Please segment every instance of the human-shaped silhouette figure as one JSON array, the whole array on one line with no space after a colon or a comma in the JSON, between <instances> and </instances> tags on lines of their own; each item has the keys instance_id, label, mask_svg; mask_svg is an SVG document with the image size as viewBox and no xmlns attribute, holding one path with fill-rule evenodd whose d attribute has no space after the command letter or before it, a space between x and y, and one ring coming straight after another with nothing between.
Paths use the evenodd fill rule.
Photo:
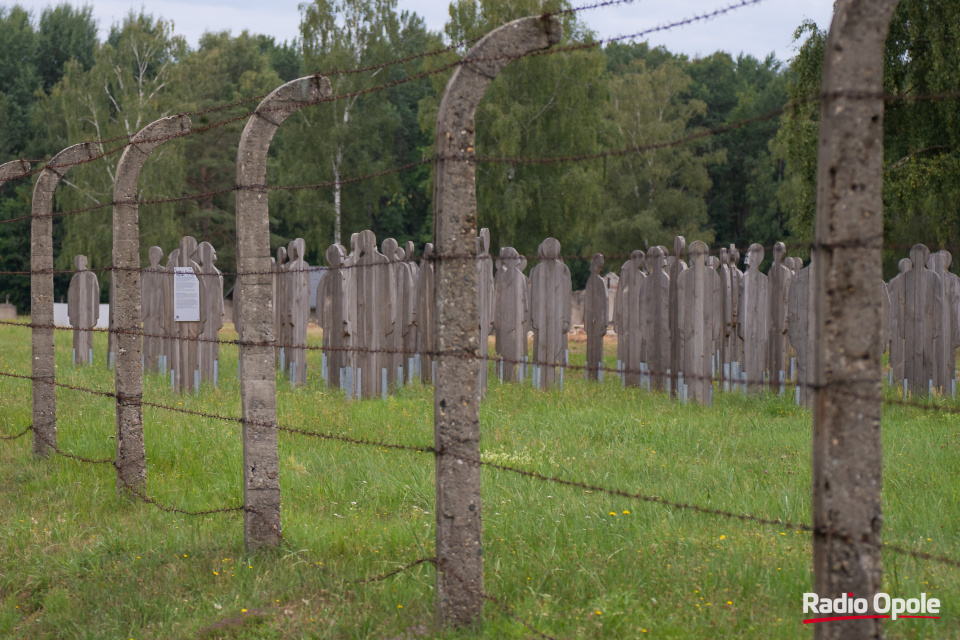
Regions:
<instances>
[{"instance_id":1,"label":"human-shaped silhouette figure","mask_svg":"<svg viewBox=\"0 0 960 640\"><path fill-rule=\"evenodd\" d=\"M74 264L77 271L71 279L68 291L68 317L70 324L73 328L73 360L75 365L91 365L93 361L93 331L99 318L99 301L100 295L99 284L95 273L88 269L86 255L77 255L74 260Z\"/></svg>"}]
</instances>

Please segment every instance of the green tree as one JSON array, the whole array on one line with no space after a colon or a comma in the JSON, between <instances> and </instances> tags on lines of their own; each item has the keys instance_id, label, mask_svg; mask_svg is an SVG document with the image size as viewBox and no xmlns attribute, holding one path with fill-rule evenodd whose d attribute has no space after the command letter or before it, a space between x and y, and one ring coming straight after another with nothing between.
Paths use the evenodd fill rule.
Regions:
<instances>
[{"instance_id":1,"label":"green tree","mask_svg":"<svg viewBox=\"0 0 960 640\"><path fill-rule=\"evenodd\" d=\"M48 127L46 146L58 150L85 140L116 140L99 144L103 153L120 148L128 137L156 119L176 112L178 104L177 64L187 50L183 38L173 35L171 23L143 14L130 13L122 23L113 27L106 43L97 47L94 65L86 71L78 60L67 61L62 79L37 103L37 124L61 122L61 127ZM107 206L94 212L67 216L62 221L63 242L56 263L59 268L69 268L75 254L87 254L92 267L111 264L112 223L111 208ZM115 172L120 153L114 152L96 161L73 167L62 182L57 195L57 205L64 210L108 203L112 200ZM185 162L182 145L173 140L145 164L139 182L141 199L149 199L180 195L184 189ZM140 212L143 256L151 244L172 245L179 241L175 203L164 203Z\"/></svg>"},{"instance_id":2,"label":"green tree","mask_svg":"<svg viewBox=\"0 0 960 640\"><path fill-rule=\"evenodd\" d=\"M346 0L342 2L319 1L302 6L301 34L305 72L324 74L331 82L336 99L300 110L281 130L276 151L277 162L286 181L296 183L334 182L331 189L312 189L271 194L271 203L279 220L275 227L281 237L301 235L307 239L309 259L318 263L330 241L344 241L352 232L370 228L381 237L392 234L400 241L419 238L426 210L422 172L393 174L356 183L341 184L344 179L390 169L419 158L425 140L417 125L417 106L422 97L433 89L428 79L406 82L390 89L361 94L366 89L407 78L422 70L421 60L364 71L360 70L396 58L402 58L442 45L438 36L427 31L421 17L405 12L397 15L395 0Z\"/></svg>"},{"instance_id":3,"label":"green tree","mask_svg":"<svg viewBox=\"0 0 960 640\"><path fill-rule=\"evenodd\" d=\"M236 271L236 237L235 194L230 192L213 195L217 191L229 190L235 185L237 149L246 118L240 118L225 126L214 126L204 132L169 143L182 149L183 177L187 193L210 194L177 205L176 213L179 230L212 243L217 249L218 267L225 271ZM196 50L187 52L179 62L176 76L183 79L178 83L182 96L177 103L177 110L202 110L233 103L255 96L268 93L283 83L275 68L277 49L271 40L244 32L233 38L228 32L206 33L201 37ZM258 102L249 102L238 106L192 116L193 126L198 129L236 118L256 108Z\"/></svg>"},{"instance_id":4,"label":"green tree","mask_svg":"<svg viewBox=\"0 0 960 640\"><path fill-rule=\"evenodd\" d=\"M66 62L76 60L82 68L88 69L94 64L94 53L98 42L96 23L93 18L91 6L86 6L76 9L64 3L53 7L49 7L43 11L39 21L37 39L37 66L44 89L48 90L61 79Z\"/></svg>"},{"instance_id":5,"label":"green tree","mask_svg":"<svg viewBox=\"0 0 960 640\"><path fill-rule=\"evenodd\" d=\"M41 77L37 67L38 37L28 14L21 6L15 6L10 9L0 8L0 41L3 45L0 55L0 117L4 125L0 130L0 149L3 153L3 161L21 156L32 135L32 114L33 94L41 85Z\"/></svg>"},{"instance_id":6,"label":"green tree","mask_svg":"<svg viewBox=\"0 0 960 640\"><path fill-rule=\"evenodd\" d=\"M905 95L908 99L887 102L884 119L884 162L883 187L885 243L890 247L885 253L885 272L888 277L896 273L896 264L914 242L953 247L960 245L960 218L955 207L960 195L960 103L954 99L923 99L925 95L955 91L960 84L960 7L957 3L931 3L919 0L901 0L891 21L886 43L884 70L884 91L891 95ZM820 106L816 98L821 91L822 65L826 33L807 21L794 34L801 45L791 67L790 98L804 102L783 116L777 140L777 154L787 161L787 179L779 192L780 200L799 236L810 239L815 219L817 142Z\"/></svg>"},{"instance_id":7,"label":"green tree","mask_svg":"<svg viewBox=\"0 0 960 640\"><path fill-rule=\"evenodd\" d=\"M707 224L706 196L711 186L708 170L709 164L723 160L722 150L703 154L694 145L679 145L616 156L607 159L604 178L603 222L597 226L596 233L603 247L619 253L653 245L671 245L673 235L681 234L693 239L712 241L713 235ZM609 81L610 98L605 116L607 127L605 146L613 149L645 146L675 140L696 130L690 126L692 120L706 114L706 104L699 100L682 98L689 91L691 80L678 61L665 61L648 69L645 59L633 58L619 66Z\"/></svg>"},{"instance_id":8,"label":"green tree","mask_svg":"<svg viewBox=\"0 0 960 640\"><path fill-rule=\"evenodd\" d=\"M587 154L599 150L608 90L604 75L606 57L599 47L589 49L521 58L510 62L492 82L476 112L477 153L479 157L530 158ZM549 235L560 240L565 254L584 252L592 241L591 230L598 221L602 204L602 161L539 164L518 162L480 163L477 174L478 225L490 227L493 247L511 245L526 254L535 254L539 243ZM507 2L500 0L461 0L450 5L450 19L444 30L452 42L472 40L513 19L569 8L569 2L556 0ZM594 41L594 36L573 13L560 15L563 35L556 47ZM447 76L436 78L437 97L424 102L420 121L424 131L434 135L436 107Z\"/></svg>"},{"instance_id":9,"label":"green tree","mask_svg":"<svg viewBox=\"0 0 960 640\"><path fill-rule=\"evenodd\" d=\"M784 162L772 157L770 146L777 133L778 120L770 119L712 137L704 142L704 149L723 152L724 161L711 164L709 170L712 186L706 197L709 222L719 245L734 243L742 246L755 242L767 244L787 239L789 232L785 215L776 197L777 189L783 179ZM768 113L782 106L787 100L786 81L779 62L771 54L761 61L751 56L741 54L735 58L726 53L717 52L710 56L693 61L686 67L693 81L688 96L706 103L706 112L691 121L692 126L715 128Z\"/></svg>"}]
</instances>

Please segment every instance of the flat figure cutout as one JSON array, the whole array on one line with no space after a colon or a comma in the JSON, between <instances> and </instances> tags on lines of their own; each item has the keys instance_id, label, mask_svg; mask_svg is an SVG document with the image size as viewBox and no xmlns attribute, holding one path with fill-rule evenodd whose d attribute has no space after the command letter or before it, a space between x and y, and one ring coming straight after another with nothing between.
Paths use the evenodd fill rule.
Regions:
<instances>
[{"instance_id":1,"label":"flat figure cutout","mask_svg":"<svg viewBox=\"0 0 960 640\"><path fill-rule=\"evenodd\" d=\"M202 321L176 321L179 338L179 359L175 373L175 387L182 391L197 391L199 381L199 338L203 330ZM190 258L196 253L198 244L192 236L185 236L181 239L177 264L178 268L190 268L199 280L201 278L199 265Z\"/></svg>"},{"instance_id":2,"label":"flat figure cutout","mask_svg":"<svg viewBox=\"0 0 960 640\"><path fill-rule=\"evenodd\" d=\"M720 275L706 264L709 252L708 246L701 241L694 241L689 247L689 268L681 272L677 289L678 301L678 324L681 343L683 382L686 388L686 398L704 404L712 404L712 387L714 347L719 338L722 324L722 301Z\"/></svg>"},{"instance_id":3,"label":"flat figure cutout","mask_svg":"<svg viewBox=\"0 0 960 640\"><path fill-rule=\"evenodd\" d=\"M490 236L489 229L483 227L478 234L477 243L478 291L478 306L480 333L480 347L479 351L482 358L480 369L480 387L482 395L486 393L489 369L489 338L494 326L495 289L494 264L489 254L490 242Z\"/></svg>"},{"instance_id":4,"label":"flat figure cutout","mask_svg":"<svg viewBox=\"0 0 960 640\"><path fill-rule=\"evenodd\" d=\"M647 359L646 366L650 376L650 387L653 391L666 389L668 379L667 370L670 366L670 359L669 296L670 291L669 276L666 270L666 258L662 247L653 247L647 252L645 263L650 271L640 291L641 340L643 352Z\"/></svg>"},{"instance_id":5,"label":"flat figure cutout","mask_svg":"<svg viewBox=\"0 0 960 640\"><path fill-rule=\"evenodd\" d=\"M73 261L77 272L72 276L69 286L67 298L68 312L68 319L73 330L73 360L75 366L91 365L93 360L93 331L99 319L99 308L100 290L96 274L88 269L86 255L77 255Z\"/></svg>"},{"instance_id":6,"label":"flat figure cutout","mask_svg":"<svg viewBox=\"0 0 960 640\"><path fill-rule=\"evenodd\" d=\"M943 295L941 309L940 334L935 340L935 364L934 387L944 394L953 394L956 366L956 350L960 343L960 319L957 314L960 303L960 279L948 271L952 258L949 252L942 250L929 256L927 266L939 276L943 289Z\"/></svg>"},{"instance_id":7,"label":"flat figure cutout","mask_svg":"<svg viewBox=\"0 0 960 640\"><path fill-rule=\"evenodd\" d=\"M277 368L286 375L286 361L287 357L285 345L289 344L285 315L287 311L285 302L286 298L285 286L286 282L287 258L287 248L282 246L277 249L276 259L274 265L275 272L274 279L274 335L277 347L275 351Z\"/></svg>"},{"instance_id":8,"label":"flat figure cutout","mask_svg":"<svg viewBox=\"0 0 960 640\"><path fill-rule=\"evenodd\" d=\"M519 367L522 366L527 341L525 327L529 303L527 296L527 286L526 279L520 268L521 260L516 250L511 247L503 247L500 251L500 260L504 270L497 277L495 283L495 305L494 326L496 340L502 360L499 364L502 380L506 382L519 382Z\"/></svg>"},{"instance_id":9,"label":"flat figure cutout","mask_svg":"<svg viewBox=\"0 0 960 640\"><path fill-rule=\"evenodd\" d=\"M416 323L417 293L417 283L419 275L419 267L414 258L415 247L413 241L407 241L404 250L404 264L405 270L403 284L402 307L402 336L404 367L408 381L412 381L415 374L416 360L415 356L418 350L418 339Z\"/></svg>"},{"instance_id":10,"label":"flat figure cutout","mask_svg":"<svg viewBox=\"0 0 960 640\"><path fill-rule=\"evenodd\" d=\"M678 393L677 376L683 365L681 340L679 330L679 304L677 296L677 289L679 282L679 275L687 268L683 260L686 247L686 242L684 236L676 236L674 240L674 252L668 259L670 283L668 307L668 316L670 336L670 395L676 397Z\"/></svg>"},{"instance_id":11,"label":"flat figure cutout","mask_svg":"<svg viewBox=\"0 0 960 640\"><path fill-rule=\"evenodd\" d=\"M560 242L553 238L547 238L540 246L543 260L531 272L531 321L538 343L534 358L537 363L540 389L545 390L562 383L562 375L556 367L566 367L568 335L571 326L572 302L572 283L569 269L560 258Z\"/></svg>"},{"instance_id":12,"label":"flat figure cutout","mask_svg":"<svg viewBox=\"0 0 960 640\"><path fill-rule=\"evenodd\" d=\"M318 286L316 297L317 318L322 330L325 367L325 382L329 388L340 388L340 369L345 367L345 350L349 347L352 328L349 324L345 306L346 298L346 274L343 265L346 255L346 249L340 244L331 244L326 251L326 260L329 267L326 274Z\"/></svg>"},{"instance_id":13,"label":"flat figure cutout","mask_svg":"<svg viewBox=\"0 0 960 640\"><path fill-rule=\"evenodd\" d=\"M762 392L767 360L767 346L769 335L769 314L770 308L767 276L759 271L759 267L763 260L764 252L762 245L754 243L749 247L746 259L748 271L742 276L738 309L738 333L742 341L742 372L746 375L748 392L753 394Z\"/></svg>"},{"instance_id":14,"label":"flat figure cutout","mask_svg":"<svg viewBox=\"0 0 960 640\"><path fill-rule=\"evenodd\" d=\"M898 262L898 274L886 285L890 303L888 323L890 337L889 358L889 365L891 369L891 381L898 387L902 386L902 382L904 378L904 362L905 344L900 325L903 321L905 305L905 273L913 268L912 260L905 258Z\"/></svg>"},{"instance_id":15,"label":"flat figure cutout","mask_svg":"<svg viewBox=\"0 0 960 640\"><path fill-rule=\"evenodd\" d=\"M730 320L729 341L727 347L727 362L731 363L731 373L738 373L740 369L740 363L742 356L742 346L739 331L739 302L743 273L738 267L740 254L735 245L731 245L727 253L729 270L730 286Z\"/></svg>"},{"instance_id":16,"label":"flat figure cutout","mask_svg":"<svg viewBox=\"0 0 960 640\"><path fill-rule=\"evenodd\" d=\"M608 322L608 306L606 281L598 274L604 263L604 258L602 254L596 252L591 259L590 268L591 273L586 282L584 304L584 330L587 336L586 353L586 380L598 381L603 365L603 341L606 334Z\"/></svg>"},{"instance_id":17,"label":"flat figure cutout","mask_svg":"<svg viewBox=\"0 0 960 640\"><path fill-rule=\"evenodd\" d=\"M767 275L769 308L769 332L767 344L767 362L766 367L769 377L769 387L779 393L781 377L786 382L787 374L787 304L792 272L784 263L787 251L783 242L777 242L774 246L774 260Z\"/></svg>"},{"instance_id":18,"label":"flat figure cutout","mask_svg":"<svg viewBox=\"0 0 960 640\"><path fill-rule=\"evenodd\" d=\"M386 372L387 391L392 393L397 383L397 367L401 360L401 354L397 353L402 347L402 332L396 330L398 309L397 290L398 269L402 269L402 258L397 258L397 251L403 252L394 238L386 238L381 244L381 253L385 261L379 271L377 300L379 301L379 314L378 325L381 333L380 337L381 349L378 374L383 384L383 373ZM385 391L381 386L381 394Z\"/></svg>"},{"instance_id":19,"label":"flat figure cutout","mask_svg":"<svg viewBox=\"0 0 960 640\"><path fill-rule=\"evenodd\" d=\"M935 375L935 340L940 336L942 319L943 287L940 278L936 273L926 267L930 253L926 246L919 244L911 248L910 257L913 267L905 273L904 290L904 308L902 320L898 328L904 340L905 355L904 362L904 373L910 393L916 396L925 396L928 392Z\"/></svg>"},{"instance_id":20,"label":"flat figure cutout","mask_svg":"<svg viewBox=\"0 0 960 640\"><path fill-rule=\"evenodd\" d=\"M417 288L417 303L415 320L417 328L418 348L420 352L420 366L421 380L423 384L432 383L433 379L433 355L436 349L435 267L434 252L434 244L426 243L421 260Z\"/></svg>"},{"instance_id":21,"label":"flat figure cutout","mask_svg":"<svg viewBox=\"0 0 960 640\"><path fill-rule=\"evenodd\" d=\"M788 300L788 337L796 359L796 402L804 406L811 406L813 395L814 371L813 349L815 325L812 269L809 265L799 270L791 284Z\"/></svg>"},{"instance_id":22,"label":"flat figure cutout","mask_svg":"<svg viewBox=\"0 0 960 640\"><path fill-rule=\"evenodd\" d=\"M200 338L199 349L200 378L217 384L219 372L219 331L224 325L223 276L215 266L216 254L214 247L208 242L200 242L192 259L200 265L201 322L203 326Z\"/></svg>"},{"instance_id":23,"label":"flat figure cutout","mask_svg":"<svg viewBox=\"0 0 960 640\"><path fill-rule=\"evenodd\" d=\"M143 344L143 353L144 371L149 372L159 372L161 368L164 338L164 279L165 269L159 264L164 255L161 246L152 246L148 252L150 266L143 271L141 282L142 294L142 303L141 312L144 335Z\"/></svg>"},{"instance_id":24,"label":"flat figure cutout","mask_svg":"<svg viewBox=\"0 0 960 640\"><path fill-rule=\"evenodd\" d=\"M645 254L639 250L631 252L631 258L622 267L618 287L618 298L616 302L614 323L618 336L618 358L623 377L624 386L639 387L642 380L641 365L645 361L644 346L644 338L641 326L641 292L647 276L642 270L646 260Z\"/></svg>"},{"instance_id":25,"label":"flat figure cutout","mask_svg":"<svg viewBox=\"0 0 960 640\"><path fill-rule=\"evenodd\" d=\"M165 369L173 375L173 387L176 388L176 372L179 366L179 329L176 320L176 313L174 296L175 286L175 268L179 260L180 249L176 248L169 254L165 269L163 285L163 309L164 319L163 323L164 333L167 337L164 341L164 355Z\"/></svg>"}]
</instances>

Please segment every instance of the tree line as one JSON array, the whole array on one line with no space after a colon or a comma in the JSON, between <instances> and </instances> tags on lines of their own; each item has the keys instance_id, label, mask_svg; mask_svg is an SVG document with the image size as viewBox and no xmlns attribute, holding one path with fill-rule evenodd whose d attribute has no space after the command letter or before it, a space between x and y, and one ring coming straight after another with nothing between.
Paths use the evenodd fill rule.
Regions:
<instances>
[{"instance_id":1,"label":"tree line","mask_svg":"<svg viewBox=\"0 0 960 640\"><path fill-rule=\"evenodd\" d=\"M388 66L375 65L477 38L509 19L570 7L568 0L456 0L442 34L430 31L418 14L397 10L396 0L314 0L301 6L300 37L292 43L257 34L206 33L193 48L161 17L132 11L100 41L90 7L51 6L34 16L19 6L0 9L0 112L0 160L48 157L76 142L131 135L155 119L178 112L207 109L265 94L289 79L314 73L326 74L341 99L312 106L284 123L272 145L268 175L272 185L335 183L334 187L270 192L271 243L275 248L301 236L307 241L307 262L321 265L327 245L363 229L419 245L432 239L432 169L429 164L357 182L348 179L415 162L432 154L436 110L451 69L442 69L466 52L466 46ZM517 160L478 165L478 226L490 227L492 244L534 255L538 237L555 236L568 254L624 254L634 249L667 244L677 234L719 245L811 238L814 205L818 104L814 100L781 116L676 146L575 162L525 163L522 158L576 156L667 142L768 113L789 101L818 93L825 32L810 23L797 29L798 54L791 62L721 52L695 59L644 43L617 43L512 61L490 87L477 113L477 155ZM193 116L194 129L238 117L237 121L166 144L142 169L139 197L150 200L202 193L208 196L141 207L142 246L173 247L182 235L194 235L216 246L221 270L235 271L234 181L237 143L252 102ZM939 244L960 238L956 215L943 216L956 191L956 101L898 103L888 106L884 197L890 236ZM958 19L956 8L930 7L918 0L902 0L888 43L888 85L891 92L933 91L956 85ZM94 269L111 262L111 207L54 219L56 269L69 269L75 254L85 254ZM56 205L61 211L111 202L117 153L73 169L58 191ZM0 225L0 271L29 270L29 221ZM0 220L29 214L33 181L22 180L0 188ZM0 275L0 290L22 309L29 308L28 277ZM564 14L562 46L597 41L576 14ZM587 260L570 264L576 288L590 275ZM65 291L68 277L57 278L58 291ZM104 143L104 152L124 142Z\"/></svg>"}]
</instances>

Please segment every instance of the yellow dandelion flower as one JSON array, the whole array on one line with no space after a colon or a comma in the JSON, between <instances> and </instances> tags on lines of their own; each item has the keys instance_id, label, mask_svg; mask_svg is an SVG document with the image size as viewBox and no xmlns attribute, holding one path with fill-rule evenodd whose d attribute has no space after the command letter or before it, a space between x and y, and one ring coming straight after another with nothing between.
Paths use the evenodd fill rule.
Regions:
<instances>
[{"instance_id":1,"label":"yellow dandelion flower","mask_svg":"<svg viewBox=\"0 0 960 640\"><path fill-rule=\"evenodd\" d=\"M726 536L725 535L721 535L719 539L722 540L724 540Z\"/></svg>"}]
</instances>

